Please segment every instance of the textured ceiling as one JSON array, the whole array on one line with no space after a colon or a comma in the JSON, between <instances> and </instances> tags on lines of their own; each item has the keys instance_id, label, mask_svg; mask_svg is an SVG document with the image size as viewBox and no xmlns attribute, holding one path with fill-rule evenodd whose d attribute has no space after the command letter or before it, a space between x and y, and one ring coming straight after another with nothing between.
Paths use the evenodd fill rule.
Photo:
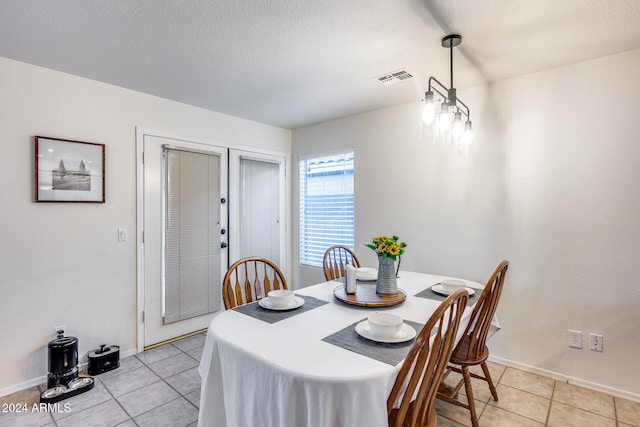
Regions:
<instances>
[{"instance_id":1,"label":"textured ceiling","mask_svg":"<svg viewBox=\"0 0 640 427\"><path fill-rule=\"evenodd\" d=\"M453 31L463 35L463 44L454 51L454 83L458 89L640 48L640 0L401 0L162 0L1 0L0 5L0 56L81 76L224 113L282 127L291 128L420 99L430 74L449 85L449 53L439 44L442 36ZM375 78L405 68L416 77L387 88Z\"/></svg>"}]
</instances>

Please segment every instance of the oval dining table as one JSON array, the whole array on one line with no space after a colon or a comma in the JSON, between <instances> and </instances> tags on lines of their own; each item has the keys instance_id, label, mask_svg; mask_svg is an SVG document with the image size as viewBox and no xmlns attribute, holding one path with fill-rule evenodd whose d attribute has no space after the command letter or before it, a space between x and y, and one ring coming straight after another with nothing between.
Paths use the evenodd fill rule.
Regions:
<instances>
[{"instance_id":1,"label":"oval dining table","mask_svg":"<svg viewBox=\"0 0 640 427\"><path fill-rule=\"evenodd\" d=\"M339 302L334 295L335 288L342 285L342 278L295 290L296 295L304 300L304 306L288 311L274 311L265 309L255 302L224 311L210 322L199 370L202 382L198 426L203 427L211 426L246 427L260 426L283 427L366 427L387 426L386 401L412 340L402 343L378 343L362 337L355 332L355 326L373 312L382 311L398 314L418 332L445 297L429 289L445 277L421 273L401 271L397 280L398 288L406 292L406 299L400 304L388 307L360 307ZM464 280L476 293L470 298L458 335L463 332L483 284ZM357 287L376 285L361 283Z\"/></svg>"}]
</instances>

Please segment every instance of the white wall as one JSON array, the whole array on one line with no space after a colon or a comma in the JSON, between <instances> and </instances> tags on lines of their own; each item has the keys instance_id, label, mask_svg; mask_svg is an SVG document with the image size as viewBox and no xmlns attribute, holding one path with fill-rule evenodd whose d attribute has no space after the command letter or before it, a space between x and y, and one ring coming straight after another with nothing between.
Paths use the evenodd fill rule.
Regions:
<instances>
[{"instance_id":1,"label":"white wall","mask_svg":"<svg viewBox=\"0 0 640 427\"><path fill-rule=\"evenodd\" d=\"M2 167L0 171L0 331L0 396L37 383L47 372L47 343L52 339L54 326L67 325L67 334L79 338L79 350L82 355L102 343L120 345L122 354L132 354L136 348L136 174L135 127L139 126L194 138L290 153L291 131L264 125L62 73L0 58L0 146L2 150ZM106 144L106 204L33 203L33 135L38 135ZM129 243L117 243L117 228L129 229Z\"/></svg>"},{"instance_id":2,"label":"white wall","mask_svg":"<svg viewBox=\"0 0 640 427\"><path fill-rule=\"evenodd\" d=\"M401 265L406 269L463 277L484 283L502 258L511 262L498 315L504 329L491 340L491 355L497 361L640 401L640 371L634 366L640 348L640 124L637 102L640 97L640 50L516 78L461 92L460 97L470 106L476 132L474 152L467 158L432 142L428 133L421 139L418 102L301 128L293 132L293 162L306 153L355 148L355 237L357 254L366 265L375 266L375 256L363 244L377 234L397 234L409 244ZM567 348L567 329L604 334L604 353L583 349ZM294 280L301 286L322 280L322 270L300 267ZM297 193L295 176L293 194Z\"/></svg>"}]
</instances>

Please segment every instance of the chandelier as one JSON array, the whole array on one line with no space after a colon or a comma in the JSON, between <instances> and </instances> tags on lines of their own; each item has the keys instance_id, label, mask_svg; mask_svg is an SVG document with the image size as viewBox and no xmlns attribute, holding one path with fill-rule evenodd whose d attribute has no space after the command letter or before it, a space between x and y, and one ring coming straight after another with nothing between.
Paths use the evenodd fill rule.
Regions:
<instances>
[{"instance_id":1,"label":"chandelier","mask_svg":"<svg viewBox=\"0 0 640 427\"><path fill-rule=\"evenodd\" d=\"M442 38L441 45L450 50L450 89L432 76L428 79L428 89L425 95L422 118L423 122L431 126L435 140L444 144L453 145L466 154L470 149L472 141L472 126L469 108L456 96L456 90L453 86L453 47L460 45L462 38L459 34L451 34ZM434 94L440 95L434 98Z\"/></svg>"}]
</instances>

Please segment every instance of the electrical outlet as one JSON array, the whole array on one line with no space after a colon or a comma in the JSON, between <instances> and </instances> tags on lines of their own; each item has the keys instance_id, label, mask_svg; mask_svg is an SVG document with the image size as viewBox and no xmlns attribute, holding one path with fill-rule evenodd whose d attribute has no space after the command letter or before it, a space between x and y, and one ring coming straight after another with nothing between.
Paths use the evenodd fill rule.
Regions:
<instances>
[{"instance_id":1,"label":"electrical outlet","mask_svg":"<svg viewBox=\"0 0 640 427\"><path fill-rule=\"evenodd\" d=\"M582 341L582 335L581 331L569 330L568 331L568 346L574 348L582 349L583 348Z\"/></svg>"},{"instance_id":2,"label":"electrical outlet","mask_svg":"<svg viewBox=\"0 0 640 427\"><path fill-rule=\"evenodd\" d=\"M60 325L62 326L57 326L53 328L54 330L54 339L58 338L58 331L62 331L63 336L66 336L66 325Z\"/></svg>"},{"instance_id":3,"label":"electrical outlet","mask_svg":"<svg viewBox=\"0 0 640 427\"><path fill-rule=\"evenodd\" d=\"M598 334L591 333L590 335L589 344L589 349L592 350L596 351L603 352L603 336Z\"/></svg>"}]
</instances>

